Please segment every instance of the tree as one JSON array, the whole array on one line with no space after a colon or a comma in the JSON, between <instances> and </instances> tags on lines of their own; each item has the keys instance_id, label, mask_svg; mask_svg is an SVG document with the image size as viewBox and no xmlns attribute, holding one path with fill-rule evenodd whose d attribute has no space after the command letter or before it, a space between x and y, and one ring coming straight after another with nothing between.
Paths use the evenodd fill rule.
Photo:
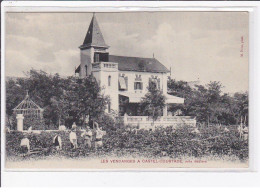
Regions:
<instances>
[{"instance_id":1,"label":"tree","mask_svg":"<svg viewBox=\"0 0 260 194\"><path fill-rule=\"evenodd\" d=\"M183 106L179 106L182 110L185 115L196 116L198 122L204 123L227 124L225 125L234 124L238 124L242 120L248 122L248 93L236 93L232 96L226 93L222 93L221 89L224 88L220 82L211 82L205 86L201 85L196 85L191 88L187 82L168 79L168 87L171 94L174 95L185 98L185 102Z\"/></svg>"},{"instance_id":2,"label":"tree","mask_svg":"<svg viewBox=\"0 0 260 194\"><path fill-rule=\"evenodd\" d=\"M31 70L26 75L27 77L16 79L18 80L7 80L6 85L6 112L9 117L11 117L13 113L12 109L20 103L24 99L27 89L31 99L42 108L44 109L43 115L46 125L51 126L58 126L61 122L70 126L72 122L76 122L81 125L84 124L85 116L89 114L92 119L97 119L98 116L104 112L109 99L101 94L101 89L93 76L82 79L78 79L74 77L62 78L58 74L52 75L42 71Z\"/></svg>"},{"instance_id":3,"label":"tree","mask_svg":"<svg viewBox=\"0 0 260 194\"><path fill-rule=\"evenodd\" d=\"M235 93L233 99L234 97L234 102L236 110L237 124L242 121L243 122L246 124L248 124L248 102L249 104L248 99L248 93L246 92L244 93Z\"/></svg>"},{"instance_id":4,"label":"tree","mask_svg":"<svg viewBox=\"0 0 260 194\"><path fill-rule=\"evenodd\" d=\"M14 120L15 122L15 118L13 118L13 109L24 99L26 94L26 90L19 84L19 80L10 79L6 81L6 115L8 124L11 129L13 129L14 128L13 123Z\"/></svg>"},{"instance_id":5,"label":"tree","mask_svg":"<svg viewBox=\"0 0 260 194\"><path fill-rule=\"evenodd\" d=\"M158 117L162 115L162 111L166 104L165 105L166 98L163 94L161 90L159 90L153 82L150 82L149 86L148 87L148 91L144 98L142 98L141 105L141 107L143 111L145 114L153 119L153 123L154 125L154 121L157 120Z\"/></svg>"},{"instance_id":6,"label":"tree","mask_svg":"<svg viewBox=\"0 0 260 194\"><path fill-rule=\"evenodd\" d=\"M64 94L64 106L68 115L67 121L67 125L70 126L74 122L82 126L85 122L86 115L89 115L89 120L98 120L98 117L103 114L110 99L106 96L101 93L101 89L95 78L91 75L87 77L80 79L73 77L68 78L70 79L68 89Z\"/></svg>"}]
</instances>

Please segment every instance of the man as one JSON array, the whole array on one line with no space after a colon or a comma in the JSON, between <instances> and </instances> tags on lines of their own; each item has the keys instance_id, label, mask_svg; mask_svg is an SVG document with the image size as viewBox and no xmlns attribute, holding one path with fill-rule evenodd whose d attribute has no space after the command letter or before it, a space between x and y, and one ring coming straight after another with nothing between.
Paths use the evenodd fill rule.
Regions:
<instances>
[{"instance_id":1,"label":"man","mask_svg":"<svg viewBox=\"0 0 260 194\"><path fill-rule=\"evenodd\" d=\"M75 130L77 126L75 122L73 122L72 126L72 130Z\"/></svg>"},{"instance_id":2,"label":"man","mask_svg":"<svg viewBox=\"0 0 260 194\"><path fill-rule=\"evenodd\" d=\"M93 147L91 146L92 136L93 134L89 126L87 126L86 131L84 131L81 135L81 137L84 137L84 146L89 148Z\"/></svg>"},{"instance_id":3,"label":"man","mask_svg":"<svg viewBox=\"0 0 260 194\"><path fill-rule=\"evenodd\" d=\"M249 131L248 127L244 125L243 129L242 130L242 135L244 141L245 139L245 142L248 138Z\"/></svg>"},{"instance_id":4,"label":"man","mask_svg":"<svg viewBox=\"0 0 260 194\"><path fill-rule=\"evenodd\" d=\"M21 141L20 146L21 152L24 156L25 155L29 152L30 152L30 143L28 138L27 135L24 135L23 139Z\"/></svg>"},{"instance_id":5,"label":"man","mask_svg":"<svg viewBox=\"0 0 260 194\"><path fill-rule=\"evenodd\" d=\"M31 125L28 129L28 133L31 133L32 131L32 127Z\"/></svg>"},{"instance_id":6,"label":"man","mask_svg":"<svg viewBox=\"0 0 260 194\"><path fill-rule=\"evenodd\" d=\"M102 131L102 127L99 128L97 123L96 137L95 142L95 148L98 149L96 148L101 148L103 145L102 139L103 137L106 133L105 131Z\"/></svg>"},{"instance_id":7,"label":"man","mask_svg":"<svg viewBox=\"0 0 260 194\"><path fill-rule=\"evenodd\" d=\"M72 149L76 149L78 147L77 144L77 135L76 134L72 129L69 135L70 143L71 143L71 147Z\"/></svg>"},{"instance_id":8,"label":"man","mask_svg":"<svg viewBox=\"0 0 260 194\"><path fill-rule=\"evenodd\" d=\"M56 150L61 150L62 148L62 144L61 137L58 135L56 135L53 139L53 145L55 146Z\"/></svg>"}]
</instances>

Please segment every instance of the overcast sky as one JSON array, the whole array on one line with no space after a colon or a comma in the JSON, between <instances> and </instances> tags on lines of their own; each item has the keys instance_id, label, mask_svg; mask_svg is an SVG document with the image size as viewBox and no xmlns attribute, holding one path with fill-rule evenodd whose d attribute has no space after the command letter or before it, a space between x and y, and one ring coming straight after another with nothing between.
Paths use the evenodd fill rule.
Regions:
<instances>
[{"instance_id":1,"label":"overcast sky","mask_svg":"<svg viewBox=\"0 0 260 194\"><path fill-rule=\"evenodd\" d=\"M219 81L225 86L224 91L227 92L248 91L248 14L244 12L154 12L147 13L95 13L106 43L110 46L109 53L116 55L146 57L152 57L154 52L155 57L168 68L172 67L172 77L178 80L194 81L199 78L202 84L208 83L210 81ZM92 13L6 13L6 76L24 76L24 73L32 68L37 69L41 69L50 73L58 73L64 76L73 74L75 67L79 65L80 57L80 53L78 47L82 44L92 17ZM239 55L243 44L243 58ZM241 43L242 36L244 43Z\"/></svg>"}]
</instances>

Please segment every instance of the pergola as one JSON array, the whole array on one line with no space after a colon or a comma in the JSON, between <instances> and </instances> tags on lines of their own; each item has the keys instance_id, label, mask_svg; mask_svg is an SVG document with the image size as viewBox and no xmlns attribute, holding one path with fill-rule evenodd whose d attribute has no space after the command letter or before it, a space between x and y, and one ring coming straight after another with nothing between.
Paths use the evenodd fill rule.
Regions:
<instances>
[{"instance_id":1,"label":"pergola","mask_svg":"<svg viewBox=\"0 0 260 194\"><path fill-rule=\"evenodd\" d=\"M15 114L23 114L23 116L27 116L31 117L42 118L42 115L43 109L41 108L35 103L31 100L28 94L28 92L24 100L18 105L13 109Z\"/></svg>"}]
</instances>

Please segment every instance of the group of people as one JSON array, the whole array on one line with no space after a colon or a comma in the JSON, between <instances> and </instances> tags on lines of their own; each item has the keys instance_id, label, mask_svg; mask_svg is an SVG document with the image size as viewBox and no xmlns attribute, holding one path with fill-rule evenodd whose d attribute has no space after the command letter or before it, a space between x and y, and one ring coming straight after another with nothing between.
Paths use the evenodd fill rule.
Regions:
<instances>
[{"instance_id":1,"label":"group of people","mask_svg":"<svg viewBox=\"0 0 260 194\"><path fill-rule=\"evenodd\" d=\"M98 123L94 121L92 125L93 129L91 129L90 125L86 125L86 129L80 135L84 142L83 141L83 146L86 148L91 149L93 146L92 142L94 141L94 148L97 149L102 147L103 143L102 139L106 132L102 130L102 127L99 127ZM78 148L78 138L76 133L76 129L77 127L75 123L73 123L71 130L69 134L69 138L71 147L74 150ZM31 151L30 150L30 142L28 138L28 134L25 134L22 140L21 139L20 147L22 154L26 154ZM58 134L53 137L53 145L57 151L62 149L62 138Z\"/></svg>"},{"instance_id":2,"label":"group of people","mask_svg":"<svg viewBox=\"0 0 260 194\"><path fill-rule=\"evenodd\" d=\"M87 125L85 130L81 133L81 136L84 140L84 147L91 148L92 148L92 143L94 140L94 146L96 149L101 147L103 146L103 142L102 139L106 132L102 130L102 127L99 127L98 123L96 122L93 123L93 128L95 132L95 137L94 135L90 127L90 126ZM75 131L76 127L76 125L77 124L73 123L71 133L70 131L69 137L72 149L77 149L78 147L78 140L77 135Z\"/></svg>"}]
</instances>

